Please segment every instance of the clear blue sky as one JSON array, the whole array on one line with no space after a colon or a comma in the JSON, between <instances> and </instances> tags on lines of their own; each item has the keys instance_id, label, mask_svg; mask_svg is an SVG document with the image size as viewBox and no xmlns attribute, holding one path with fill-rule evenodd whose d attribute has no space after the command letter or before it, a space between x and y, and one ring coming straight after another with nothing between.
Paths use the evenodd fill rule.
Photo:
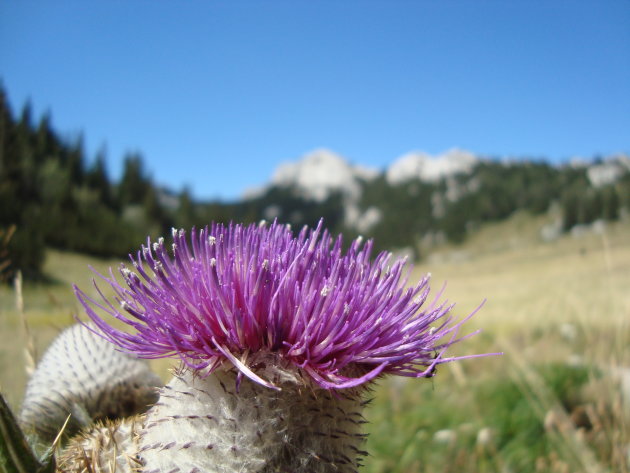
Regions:
<instances>
[{"instance_id":1,"label":"clear blue sky","mask_svg":"<svg viewBox=\"0 0 630 473\"><path fill-rule=\"evenodd\" d=\"M408 1L219 1L65 0L61 1L0 1L0 76L16 114L28 98L37 116L49 109L56 130L71 135L82 131L89 157L105 144L111 177L120 176L122 156L128 151L140 150L155 181L177 190L188 184L197 198L237 198L244 189L264 183L281 161L294 160L316 147L328 147L358 164L383 168L406 151L417 150L438 153L457 146L482 155L545 156L554 160L630 151L630 0L538 1L534 0Z\"/></svg>"}]
</instances>

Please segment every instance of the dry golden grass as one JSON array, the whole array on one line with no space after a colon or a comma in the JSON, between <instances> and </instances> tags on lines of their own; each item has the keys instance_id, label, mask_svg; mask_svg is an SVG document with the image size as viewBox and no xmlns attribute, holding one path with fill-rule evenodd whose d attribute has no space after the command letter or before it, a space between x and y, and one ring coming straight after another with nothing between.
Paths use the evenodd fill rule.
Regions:
<instances>
[{"instance_id":1,"label":"dry golden grass","mask_svg":"<svg viewBox=\"0 0 630 473\"><path fill-rule=\"evenodd\" d=\"M447 249L432 255L429 262L420 265L415 269L419 273L432 272L432 287L437 288L446 282L447 286L445 294L455 302L462 313L472 310L486 297L487 302L476 317L474 323L497 332L509 332L567 322L588 326L617 324L627 321L630 309L630 225L624 224L609 225L603 234L589 233L577 238L566 236L552 243L541 243L532 229L538 226L521 222L525 217L519 216L514 221L482 228L464 247ZM513 229L511 236L504 235L506 226Z\"/></svg>"},{"instance_id":2,"label":"dry golden grass","mask_svg":"<svg viewBox=\"0 0 630 473\"><path fill-rule=\"evenodd\" d=\"M14 410L19 405L27 379L28 357L26 350L29 339L24 327L25 320L32 337L34 357L39 358L55 336L64 328L74 323L74 317L80 314L80 305L75 298L71 287L74 282L84 287L90 287L93 275L88 266L93 265L98 271L106 271L109 266L118 264L118 261L101 261L79 255L49 250L44 267L44 273L52 279L51 284L26 284L23 288L20 301L15 286L0 285L0 388ZM23 305L23 310L18 306Z\"/></svg>"}]
</instances>

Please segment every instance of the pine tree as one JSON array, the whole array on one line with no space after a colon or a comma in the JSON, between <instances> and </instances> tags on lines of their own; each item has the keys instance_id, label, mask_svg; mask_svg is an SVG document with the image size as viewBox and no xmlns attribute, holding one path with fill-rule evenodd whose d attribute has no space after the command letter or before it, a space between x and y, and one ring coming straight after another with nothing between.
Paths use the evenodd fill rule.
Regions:
<instances>
[{"instance_id":1,"label":"pine tree","mask_svg":"<svg viewBox=\"0 0 630 473\"><path fill-rule=\"evenodd\" d=\"M143 162L141 155L136 153L126 155L124 162L123 174L118 189L118 196L121 206L136 204L143 204L150 182L145 174Z\"/></svg>"},{"instance_id":2,"label":"pine tree","mask_svg":"<svg viewBox=\"0 0 630 473\"><path fill-rule=\"evenodd\" d=\"M114 203L113 200L112 189L109 178L106 165L106 158L105 149L100 149L93 163L86 172L86 184L98 193L100 200L105 206L112 208Z\"/></svg>"},{"instance_id":3,"label":"pine tree","mask_svg":"<svg viewBox=\"0 0 630 473\"><path fill-rule=\"evenodd\" d=\"M186 187L184 187L179 196L179 206L175 218L175 222L178 228L189 228L198 223L197 220L196 212L190 190Z\"/></svg>"}]
</instances>

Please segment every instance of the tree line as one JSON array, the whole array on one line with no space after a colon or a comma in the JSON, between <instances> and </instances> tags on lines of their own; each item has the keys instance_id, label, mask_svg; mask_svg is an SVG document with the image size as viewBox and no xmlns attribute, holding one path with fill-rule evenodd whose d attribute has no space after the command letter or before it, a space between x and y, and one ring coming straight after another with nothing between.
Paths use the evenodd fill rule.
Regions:
<instances>
[{"instance_id":1,"label":"tree line","mask_svg":"<svg viewBox=\"0 0 630 473\"><path fill-rule=\"evenodd\" d=\"M442 240L458 243L463 242L468 234L483 223L504 220L518 210L526 211L534 215L546 213L553 207L558 208L561 217L560 230L567 231L578 225L587 225L599 219L610 221L618 220L623 213L630 211L630 174L628 170L615 181L603 186L593 186L587 175L587 166L555 166L544 160L526 160L504 163L497 159L488 159L479 162L470 172L451 176L435 183L412 180L393 186L389 185L383 175L370 183L366 183L361 202L363 210L375 205L381 210L382 220L370 230L378 242L383 242L386 248L410 246L417 250L419 240L426 235L440 236Z\"/></svg>"},{"instance_id":2,"label":"tree line","mask_svg":"<svg viewBox=\"0 0 630 473\"><path fill-rule=\"evenodd\" d=\"M212 221L256 222L263 218L274 218L295 225L314 224L323 216L329 229L353 237L359 232L346 224L344 218L344 195L334 192L322 203L303 198L297 188L271 187L257 197L235 202L198 202L187 188L175 192L153 182L140 152L124 155L121 179L116 183L108 176L105 152L101 151L92 157L86 156L81 136L70 139L61 137L53 128L49 114L34 118L28 102L17 115L13 113L4 89L0 87L0 273L7 278L18 268L30 279L40 278L46 248L74 251L101 257L124 257L147 238L169 233L171 227L203 226ZM431 183L417 179L393 186L388 183L384 175L362 183L362 193L358 205L363 212L371 207L379 209L381 219L363 236L375 238L379 248L416 247L421 235L441 235L450 241L461 242L476 224L504 219L520 208L535 213L546 212L552 204L562 208L564 230L599 219L616 220L624 209L630 209L630 176L628 172L610 185L595 187L590 184L585 167L553 166L540 159L506 164L495 160L483 160L469 173L456 175Z\"/></svg>"},{"instance_id":3,"label":"tree line","mask_svg":"<svg viewBox=\"0 0 630 473\"><path fill-rule=\"evenodd\" d=\"M14 116L4 90L0 90L0 244L4 243L4 263L8 270L21 269L27 278L40 278L45 249L49 247L106 257L125 255L150 233L161 233L170 225L178 225L186 214L186 208L180 215L177 208L169 208L167 203L170 198L185 207L193 205L186 189L175 196L159 188L152 181L138 152L125 155L122 177L119 182L112 182L107 171L105 152L101 151L89 161L86 156L81 136L70 140L62 138L52 127L50 115L46 113L38 119L33 118L30 104L25 104L18 116ZM11 230L11 239L2 239Z\"/></svg>"},{"instance_id":4,"label":"tree line","mask_svg":"<svg viewBox=\"0 0 630 473\"><path fill-rule=\"evenodd\" d=\"M107 171L105 151L101 151L91 158L86 155L81 136L71 139L61 137L53 128L49 113L35 119L29 102L25 104L19 114L14 114L4 89L0 86L0 274L6 281L17 268L29 279L41 278L46 248L74 251L101 257L124 257L146 240L147 235L154 237L170 233L171 227L184 228L204 226L212 221L257 222L273 202L281 201L285 210L304 223L314 224L323 215L333 227L339 216L333 199L327 209L307 200L289 196L286 190L274 189L256 199L240 202L196 202L187 188L176 192L154 183L139 152L124 155L122 175L118 182L112 181Z\"/></svg>"}]
</instances>

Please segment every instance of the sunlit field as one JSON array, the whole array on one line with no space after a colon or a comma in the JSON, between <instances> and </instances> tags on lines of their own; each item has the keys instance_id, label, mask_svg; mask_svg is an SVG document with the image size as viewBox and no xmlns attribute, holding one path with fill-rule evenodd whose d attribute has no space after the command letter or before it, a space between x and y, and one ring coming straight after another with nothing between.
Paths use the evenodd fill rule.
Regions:
<instances>
[{"instance_id":1,"label":"sunlit field","mask_svg":"<svg viewBox=\"0 0 630 473\"><path fill-rule=\"evenodd\" d=\"M503 351L504 356L466 361L442 367L432 381L392 379L382 382L375 392L373 406L368 412L371 434L367 446L372 455L365 472L625 472L629 470L630 353L628 349L630 310L630 228L626 225L609 226L603 234L589 233L579 237L567 236L550 244L538 240L538 223L518 216L507 223L482 229L467 245L448 249L417 269L418 273L431 272L437 289L447 280L446 295L455 303L457 316L464 316L488 299L469 324L469 330L481 328L484 332L454 348L457 354ZM625 384L625 398L622 394L621 383Z\"/></svg>"},{"instance_id":2,"label":"sunlit field","mask_svg":"<svg viewBox=\"0 0 630 473\"><path fill-rule=\"evenodd\" d=\"M539 230L544 221L521 215L501 224L482 228L462 247L444 247L435 251L413 270L412 281L431 271L434 295L446 284L442 297L456 303L455 316L464 317L485 302L461 335L481 328L483 332L454 347L451 355L504 351L503 356L474 359L441 366L434 378L427 380L391 378L378 382L370 397L375 398L367 410L369 436L364 472L630 472L630 351L626 349L630 340L630 223L610 225L600 232L589 231L580 236L565 236L548 244L539 240ZM29 340L35 342L32 350L39 356L60 329L72 323L74 316L81 313L70 286L74 282L86 289L91 283L90 263L103 272L117 261L96 261L78 255L49 251L45 270L54 284L25 286L21 294L11 287L0 287L0 388L14 409L18 409L31 362L27 355ZM166 378L168 364L162 360L154 366Z\"/></svg>"}]
</instances>

